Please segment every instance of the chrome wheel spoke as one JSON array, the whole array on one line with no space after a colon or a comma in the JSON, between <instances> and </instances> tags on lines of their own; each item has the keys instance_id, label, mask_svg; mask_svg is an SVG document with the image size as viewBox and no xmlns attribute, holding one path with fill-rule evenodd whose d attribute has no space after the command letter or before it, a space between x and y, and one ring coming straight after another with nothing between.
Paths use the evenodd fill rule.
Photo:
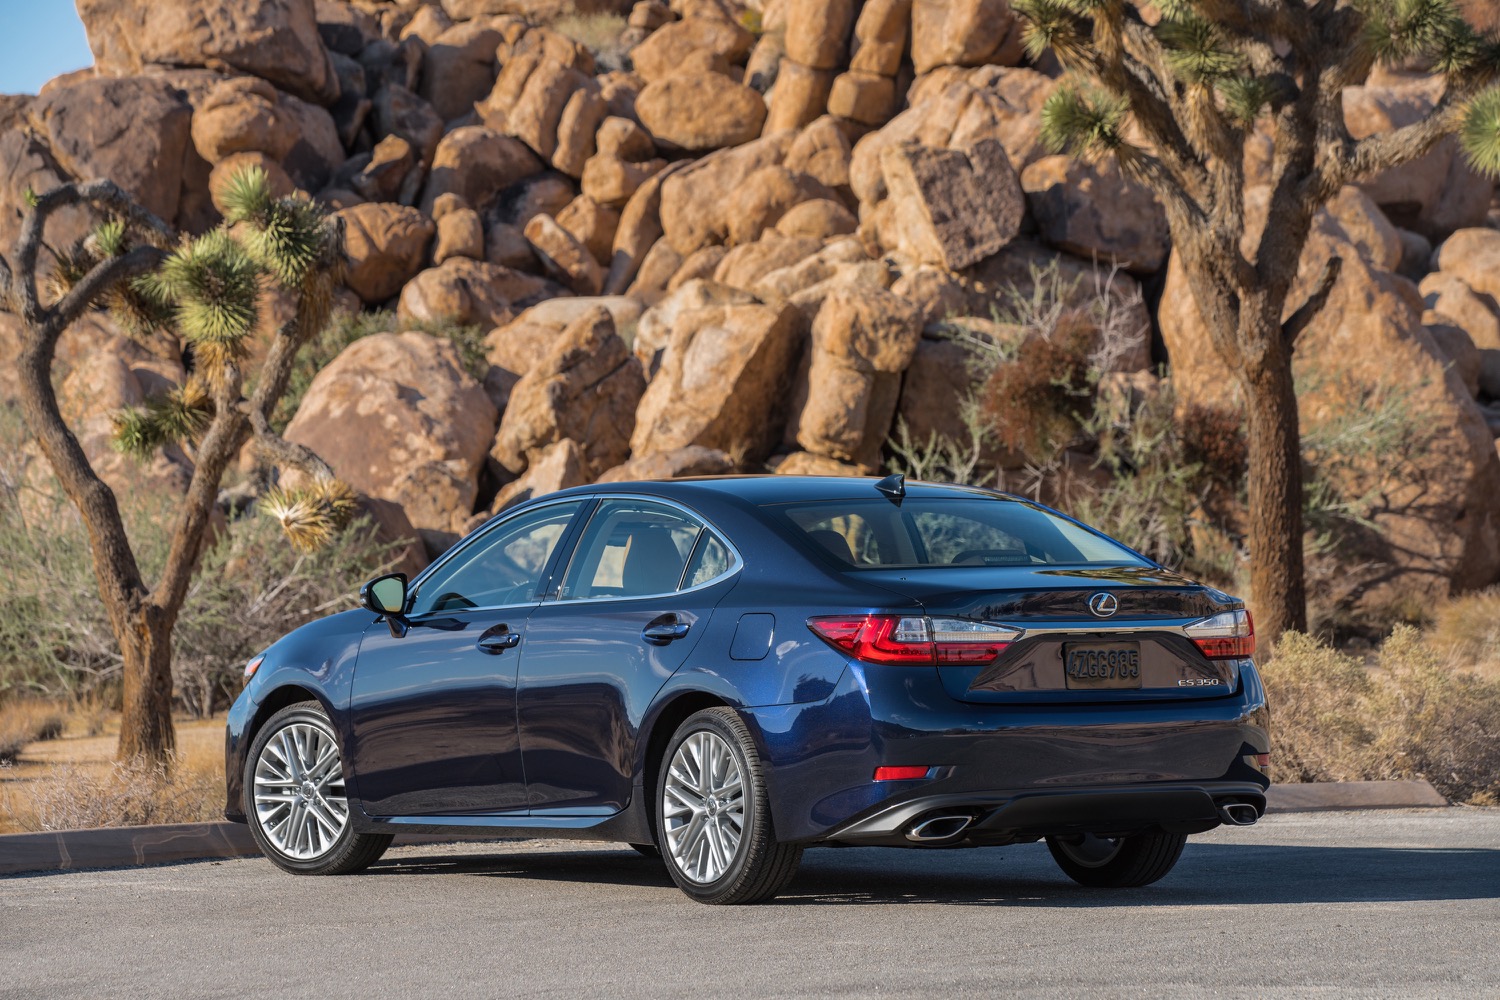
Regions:
<instances>
[{"instance_id":1,"label":"chrome wheel spoke","mask_svg":"<svg viewBox=\"0 0 1500 1000\"><path fill-rule=\"evenodd\" d=\"M349 807L343 792L343 774L337 742L330 729L312 722L300 721L289 724L269 739L255 762L252 793L256 822L271 845L284 856L301 861L315 860L330 851L344 833L349 821Z\"/></svg>"},{"instance_id":2,"label":"chrome wheel spoke","mask_svg":"<svg viewBox=\"0 0 1500 1000\"><path fill-rule=\"evenodd\" d=\"M706 730L693 733L680 744L666 770L661 817L667 851L680 874L698 884L709 884L723 877L732 867L740 849L744 825L744 777L731 744L716 733Z\"/></svg>"}]
</instances>

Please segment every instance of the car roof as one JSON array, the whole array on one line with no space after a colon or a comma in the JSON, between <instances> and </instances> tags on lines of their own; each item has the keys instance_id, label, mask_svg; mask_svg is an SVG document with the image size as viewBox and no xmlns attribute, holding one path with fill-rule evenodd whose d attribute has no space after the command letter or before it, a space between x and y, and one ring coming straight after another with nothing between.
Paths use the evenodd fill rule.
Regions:
<instances>
[{"instance_id":1,"label":"car roof","mask_svg":"<svg viewBox=\"0 0 1500 1000\"><path fill-rule=\"evenodd\" d=\"M641 493L685 500L706 495L736 499L756 505L834 500L858 500L878 498L882 495L873 488L880 479L876 477L840 477L757 475L694 477L676 479L602 483L568 489L551 495L555 497L607 493ZM958 485L908 481L906 487L908 497L960 497L1011 498L1006 495L989 490Z\"/></svg>"}]
</instances>

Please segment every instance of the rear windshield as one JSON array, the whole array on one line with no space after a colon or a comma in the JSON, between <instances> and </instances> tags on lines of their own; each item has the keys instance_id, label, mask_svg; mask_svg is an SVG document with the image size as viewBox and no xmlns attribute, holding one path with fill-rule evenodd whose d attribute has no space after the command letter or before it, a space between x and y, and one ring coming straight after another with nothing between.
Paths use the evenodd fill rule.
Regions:
<instances>
[{"instance_id":1,"label":"rear windshield","mask_svg":"<svg viewBox=\"0 0 1500 1000\"><path fill-rule=\"evenodd\" d=\"M826 501L781 506L782 515L818 547L850 568L923 568L957 566L1105 565L1110 566L1149 566L1141 557L1103 536L1024 502L997 498L908 498L899 506L885 499Z\"/></svg>"}]
</instances>

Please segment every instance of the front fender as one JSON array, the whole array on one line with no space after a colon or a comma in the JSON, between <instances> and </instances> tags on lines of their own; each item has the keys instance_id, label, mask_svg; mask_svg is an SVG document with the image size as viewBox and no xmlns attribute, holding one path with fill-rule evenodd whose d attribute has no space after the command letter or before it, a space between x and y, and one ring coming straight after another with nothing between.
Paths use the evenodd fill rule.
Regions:
<instances>
[{"instance_id":1,"label":"front fender","mask_svg":"<svg viewBox=\"0 0 1500 1000\"><path fill-rule=\"evenodd\" d=\"M232 705L226 723L225 762L226 818L240 823L246 820L243 804L243 774L249 749L262 725L281 708L310 699L318 701L328 715L342 746L349 740L349 709L354 669L361 637L376 620L372 613L358 609L318 620L288 634L266 650L262 664ZM346 773L349 798L357 801L357 789L352 777Z\"/></svg>"}]
</instances>

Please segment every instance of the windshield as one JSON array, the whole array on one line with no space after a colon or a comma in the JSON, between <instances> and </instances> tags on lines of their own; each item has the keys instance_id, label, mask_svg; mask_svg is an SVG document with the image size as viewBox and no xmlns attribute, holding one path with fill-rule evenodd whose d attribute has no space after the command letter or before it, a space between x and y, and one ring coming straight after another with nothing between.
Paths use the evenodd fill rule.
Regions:
<instances>
[{"instance_id":1,"label":"windshield","mask_svg":"<svg viewBox=\"0 0 1500 1000\"><path fill-rule=\"evenodd\" d=\"M1029 503L1001 498L908 498L899 506L885 499L826 501L781 506L781 514L813 543L843 565L854 569L1061 565L1150 566L1149 562L1114 541Z\"/></svg>"}]
</instances>

